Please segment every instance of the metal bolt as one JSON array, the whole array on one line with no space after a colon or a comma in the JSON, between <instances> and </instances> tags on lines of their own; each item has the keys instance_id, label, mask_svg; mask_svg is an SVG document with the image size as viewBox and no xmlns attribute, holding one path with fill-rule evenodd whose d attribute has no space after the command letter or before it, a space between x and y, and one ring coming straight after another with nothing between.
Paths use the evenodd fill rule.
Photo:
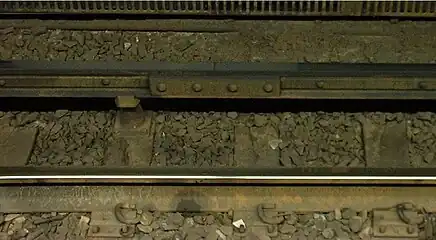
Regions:
<instances>
[{"instance_id":1,"label":"metal bolt","mask_svg":"<svg viewBox=\"0 0 436 240\"><path fill-rule=\"evenodd\" d=\"M101 82L103 85L109 85L110 84L110 80L108 79L102 79Z\"/></svg>"},{"instance_id":2,"label":"metal bolt","mask_svg":"<svg viewBox=\"0 0 436 240\"><path fill-rule=\"evenodd\" d=\"M388 228L384 225L380 225L382 226L379 226L379 232L381 233L385 233L387 229Z\"/></svg>"},{"instance_id":3,"label":"metal bolt","mask_svg":"<svg viewBox=\"0 0 436 240\"><path fill-rule=\"evenodd\" d=\"M407 227L407 231L409 234L413 234L415 231L414 227L413 226L409 226Z\"/></svg>"},{"instance_id":4,"label":"metal bolt","mask_svg":"<svg viewBox=\"0 0 436 240\"><path fill-rule=\"evenodd\" d=\"M267 229L268 233L273 233L275 230L275 226L273 225L268 225Z\"/></svg>"},{"instance_id":5,"label":"metal bolt","mask_svg":"<svg viewBox=\"0 0 436 240\"><path fill-rule=\"evenodd\" d=\"M4 86L6 83L6 81L4 80L0 80L0 86Z\"/></svg>"},{"instance_id":6,"label":"metal bolt","mask_svg":"<svg viewBox=\"0 0 436 240\"><path fill-rule=\"evenodd\" d=\"M234 84L229 84L227 87L228 91L231 92L237 92L238 91L238 87Z\"/></svg>"},{"instance_id":7,"label":"metal bolt","mask_svg":"<svg viewBox=\"0 0 436 240\"><path fill-rule=\"evenodd\" d=\"M196 83L192 85L192 89L196 92L200 92L202 90L202 86L200 84Z\"/></svg>"},{"instance_id":8,"label":"metal bolt","mask_svg":"<svg viewBox=\"0 0 436 240\"><path fill-rule=\"evenodd\" d=\"M160 92L165 92L167 88L166 86L167 85L163 83L159 83L157 86L157 90Z\"/></svg>"},{"instance_id":9,"label":"metal bolt","mask_svg":"<svg viewBox=\"0 0 436 240\"><path fill-rule=\"evenodd\" d=\"M428 84L425 82L419 82L419 87L422 89L427 89L428 88Z\"/></svg>"},{"instance_id":10,"label":"metal bolt","mask_svg":"<svg viewBox=\"0 0 436 240\"><path fill-rule=\"evenodd\" d=\"M274 87L270 84L265 84L263 88L265 92L272 92L273 88Z\"/></svg>"},{"instance_id":11,"label":"metal bolt","mask_svg":"<svg viewBox=\"0 0 436 240\"><path fill-rule=\"evenodd\" d=\"M317 81L316 84L317 87L320 88L324 88L325 84L325 82L323 81Z\"/></svg>"},{"instance_id":12,"label":"metal bolt","mask_svg":"<svg viewBox=\"0 0 436 240\"><path fill-rule=\"evenodd\" d=\"M100 231L100 227L98 226L92 226L91 229L92 233L98 233Z\"/></svg>"}]
</instances>

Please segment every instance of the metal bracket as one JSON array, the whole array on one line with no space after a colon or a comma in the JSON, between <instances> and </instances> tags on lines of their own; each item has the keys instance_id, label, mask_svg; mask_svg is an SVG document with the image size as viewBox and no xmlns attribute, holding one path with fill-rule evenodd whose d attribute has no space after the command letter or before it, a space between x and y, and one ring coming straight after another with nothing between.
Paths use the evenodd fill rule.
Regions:
<instances>
[{"instance_id":1,"label":"metal bracket","mask_svg":"<svg viewBox=\"0 0 436 240\"><path fill-rule=\"evenodd\" d=\"M411 223L406 223L400 216L397 209L390 210L373 210L373 240L409 240L418 239L419 235L419 231L418 224L414 221L409 222ZM419 215L417 211L409 210L402 210L401 216L406 217L408 219L419 219Z\"/></svg>"},{"instance_id":2,"label":"metal bracket","mask_svg":"<svg viewBox=\"0 0 436 240\"><path fill-rule=\"evenodd\" d=\"M89 238L122 238L127 239L132 238L134 234L135 228L131 229L133 227L119 222L116 218L113 211L105 211L103 212L91 212L91 220L88 235ZM132 234L125 234L127 233L134 233Z\"/></svg>"},{"instance_id":3,"label":"metal bracket","mask_svg":"<svg viewBox=\"0 0 436 240\"><path fill-rule=\"evenodd\" d=\"M280 82L278 77L265 76L239 76L231 77L227 76L223 77L215 76L211 76L206 78L201 76L188 76L172 77L159 76L150 78L150 84L151 94L154 96L188 98L192 97L201 98L272 98L280 96Z\"/></svg>"},{"instance_id":4,"label":"metal bracket","mask_svg":"<svg viewBox=\"0 0 436 240\"><path fill-rule=\"evenodd\" d=\"M289 213L277 211L276 206L275 204L260 204L259 206L258 204L257 212L260 219L265 223L273 225L277 225L283 223L285 220L285 216L289 215Z\"/></svg>"}]
</instances>

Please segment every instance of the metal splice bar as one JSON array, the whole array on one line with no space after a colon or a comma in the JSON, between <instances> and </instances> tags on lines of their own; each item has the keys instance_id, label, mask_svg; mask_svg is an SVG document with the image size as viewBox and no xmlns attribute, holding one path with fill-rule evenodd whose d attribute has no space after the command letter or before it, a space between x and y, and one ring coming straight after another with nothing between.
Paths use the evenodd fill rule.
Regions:
<instances>
[{"instance_id":1,"label":"metal splice bar","mask_svg":"<svg viewBox=\"0 0 436 240\"><path fill-rule=\"evenodd\" d=\"M110 98L120 96L134 96L140 98L253 98L296 99L436 99L436 64L327 64L275 63L203 63L177 64L162 62L88 62L14 61L2 61L0 65L0 97L75 97Z\"/></svg>"}]
</instances>

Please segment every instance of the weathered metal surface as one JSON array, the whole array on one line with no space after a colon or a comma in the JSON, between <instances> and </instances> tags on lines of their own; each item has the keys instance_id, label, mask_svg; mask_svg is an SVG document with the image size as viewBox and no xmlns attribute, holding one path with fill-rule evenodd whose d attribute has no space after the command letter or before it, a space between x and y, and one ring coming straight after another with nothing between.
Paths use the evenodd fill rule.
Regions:
<instances>
[{"instance_id":1,"label":"weathered metal surface","mask_svg":"<svg viewBox=\"0 0 436 240\"><path fill-rule=\"evenodd\" d=\"M36 89L41 88L148 88L148 76L64 76L39 76L36 75L32 76L0 76L0 88L32 88Z\"/></svg>"},{"instance_id":2,"label":"weathered metal surface","mask_svg":"<svg viewBox=\"0 0 436 240\"><path fill-rule=\"evenodd\" d=\"M418 90L423 89L428 90L432 90L436 89L436 85L435 78L417 78L385 77L375 76L370 78L354 77L319 77L307 78L300 77L298 78L282 77L282 89L307 89L342 90Z\"/></svg>"},{"instance_id":3,"label":"weathered metal surface","mask_svg":"<svg viewBox=\"0 0 436 240\"><path fill-rule=\"evenodd\" d=\"M89 1L85 2L81 1L15 1L3 2L0 6L2 10L1 13L100 13L146 14L170 14L228 16L386 16L399 17L403 16L412 17L434 17L435 5L428 1L352 1L348 2L336 1L250 1L246 0L240 1L169 1L157 0L155 1Z\"/></svg>"},{"instance_id":4,"label":"weathered metal surface","mask_svg":"<svg viewBox=\"0 0 436 240\"><path fill-rule=\"evenodd\" d=\"M374 239L379 240L384 240L399 239L404 240L408 239L412 240L414 239L418 240L419 234L418 223L406 223L400 218L398 210L394 209L390 210L373 210L373 229ZM408 219L414 219L418 218L418 214L416 211L406 210L401 213Z\"/></svg>"},{"instance_id":5,"label":"weathered metal surface","mask_svg":"<svg viewBox=\"0 0 436 240\"><path fill-rule=\"evenodd\" d=\"M240 77L226 76L192 76L150 77L150 87L153 96L185 98L268 98L278 97L280 94L280 83L277 78L266 76L258 76L249 75Z\"/></svg>"},{"instance_id":6,"label":"weathered metal surface","mask_svg":"<svg viewBox=\"0 0 436 240\"><path fill-rule=\"evenodd\" d=\"M62 212L69 211L106 211L113 208L118 203L125 203L136 204L139 209L148 204L155 204L156 209L160 211L209 211L226 212L230 209L241 211L255 211L260 203L275 203L277 211L284 212L291 210L296 211L330 211L337 208L352 208L357 210L392 207L400 202L409 201L419 206L424 206L427 211L436 211L436 188L432 187L360 187L356 186L350 187L317 187L295 186L280 187L268 186L219 186L203 186L199 185L183 186L127 186L105 186L30 186L26 187L14 186L0 188L0 212L33 212L38 211L45 212L58 211Z\"/></svg>"},{"instance_id":7,"label":"weathered metal surface","mask_svg":"<svg viewBox=\"0 0 436 240\"><path fill-rule=\"evenodd\" d=\"M76 62L55 62L9 61L0 63L0 97L109 97L126 96L142 98L280 98L327 99L331 98L342 99L436 99L436 65L404 64L287 64L249 63L223 63L173 64L169 63L95 62L84 63Z\"/></svg>"}]
</instances>

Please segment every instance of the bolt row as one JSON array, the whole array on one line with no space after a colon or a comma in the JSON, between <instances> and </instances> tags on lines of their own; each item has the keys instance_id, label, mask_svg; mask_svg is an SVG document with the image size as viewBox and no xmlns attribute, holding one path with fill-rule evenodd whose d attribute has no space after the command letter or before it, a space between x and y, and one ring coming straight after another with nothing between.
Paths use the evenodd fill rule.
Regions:
<instances>
[{"instance_id":1,"label":"bolt row","mask_svg":"<svg viewBox=\"0 0 436 240\"><path fill-rule=\"evenodd\" d=\"M238 92L239 89L237 85L233 84L228 84L227 87L227 91L230 92ZM165 92L167 89L167 87L165 83L158 83L156 87L156 89L160 92ZM203 89L203 87L198 83L194 83L191 87L194 92L201 92ZM269 93L273 91L273 86L270 84L266 84L263 86L263 90L268 93Z\"/></svg>"}]
</instances>

